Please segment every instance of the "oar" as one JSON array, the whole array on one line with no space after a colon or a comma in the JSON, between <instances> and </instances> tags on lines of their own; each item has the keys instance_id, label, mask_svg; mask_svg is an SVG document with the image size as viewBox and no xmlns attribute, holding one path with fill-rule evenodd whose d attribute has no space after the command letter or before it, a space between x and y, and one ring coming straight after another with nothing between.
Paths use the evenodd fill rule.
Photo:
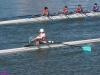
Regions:
<instances>
[{"instance_id":1,"label":"oar","mask_svg":"<svg viewBox=\"0 0 100 75\"><path fill-rule=\"evenodd\" d=\"M62 44L67 46L71 46L80 47L85 51L91 51L91 46L87 46L83 45L85 46L81 46L75 45L65 44L61 42L49 41L48 40L49 43L54 44Z\"/></svg>"},{"instance_id":2,"label":"oar","mask_svg":"<svg viewBox=\"0 0 100 75\"><path fill-rule=\"evenodd\" d=\"M87 15L86 13L91 13L89 11L87 12L82 12L82 14L86 15L91 21L92 17L92 16Z\"/></svg>"},{"instance_id":3,"label":"oar","mask_svg":"<svg viewBox=\"0 0 100 75\"><path fill-rule=\"evenodd\" d=\"M82 46L82 49L85 51L91 51L91 46Z\"/></svg>"},{"instance_id":4,"label":"oar","mask_svg":"<svg viewBox=\"0 0 100 75\"><path fill-rule=\"evenodd\" d=\"M85 51L91 51L91 46L79 46L75 45L65 44L61 42L49 41L47 41L47 44L62 44L68 46L72 46L79 47L83 47L81 48ZM33 45L31 41L32 37L30 37L29 40L29 44L24 46L24 47L28 47L33 46Z\"/></svg>"},{"instance_id":5,"label":"oar","mask_svg":"<svg viewBox=\"0 0 100 75\"><path fill-rule=\"evenodd\" d=\"M72 22L72 18L69 17L68 14L64 14L65 13L59 12L57 13L61 14L60 16L62 16L63 13L63 15L65 15L65 17L69 19L69 22Z\"/></svg>"},{"instance_id":6,"label":"oar","mask_svg":"<svg viewBox=\"0 0 100 75\"><path fill-rule=\"evenodd\" d=\"M49 15L48 18L52 23L55 23L55 19L54 21Z\"/></svg>"},{"instance_id":7,"label":"oar","mask_svg":"<svg viewBox=\"0 0 100 75\"><path fill-rule=\"evenodd\" d=\"M89 11L95 15L95 12L98 16L99 18L100 16L98 13L100 11L96 12L91 11L93 12Z\"/></svg>"},{"instance_id":8,"label":"oar","mask_svg":"<svg viewBox=\"0 0 100 75\"><path fill-rule=\"evenodd\" d=\"M91 51L91 46L82 46L70 45L66 44L69 46L81 47L84 51Z\"/></svg>"},{"instance_id":9,"label":"oar","mask_svg":"<svg viewBox=\"0 0 100 75\"><path fill-rule=\"evenodd\" d=\"M72 18L71 18L67 15L73 14L75 13L71 11L67 14L66 15L68 19L69 17L69 22L72 22Z\"/></svg>"},{"instance_id":10,"label":"oar","mask_svg":"<svg viewBox=\"0 0 100 75\"><path fill-rule=\"evenodd\" d=\"M29 37L29 43L31 43L31 39Z\"/></svg>"},{"instance_id":11,"label":"oar","mask_svg":"<svg viewBox=\"0 0 100 75\"><path fill-rule=\"evenodd\" d=\"M85 13L87 12L82 12L80 13L84 18L84 15L87 16L85 17L89 17L89 19L92 19L92 16L89 16ZM73 12L78 13L76 11ZM82 14L84 14L83 16Z\"/></svg>"},{"instance_id":12,"label":"oar","mask_svg":"<svg viewBox=\"0 0 100 75\"><path fill-rule=\"evenodd\" d=\"M31 18L35 15L26 15L25 18Z\"/></svg>"},{"instance_id":13,"label":"oar","mask_svg":"<svg viewBox=\"0 0 100 75\"><path fill-rule=\"evenodd\" d=\"M66 16L65 17L69 19L69 22L72 22L72 18L71 18L66 14L62 14Z\"/></svg>"},{"instance_id":14,"label":"oar","mask_svg":"<svg viewBox=\"0 0 100 75\"><path fill-rule=\"evenodd\" d=\"M18 18L31 18L35 16L34 13L33 15L29 15L17 16L16 16L11 17L15 19Z\"/></svg>"},{"instance_id":15,"label":"oar","mask_svg":"<svg viewBox=\"0 0 100 75\"><path fill-rule=\"evenodd\" d=\"M29 18L41 17L41 14L34 15L33 13L33 15L29 15L17 16L16 16L11 17L15 19L18 18L27 18L31 19Z\"/></svg>"},{"instance_id":16,"label":"oar","mask_svg":"<svg viewBox=\"0 0 100 75\"><path fill-rule=\"evenodd\" d=\"M67 17L69 20L69 22L72 22L72 18L71 18L67 15L64 16L68 16Z\"/></svg>"},{"instance_id":17,"label":"oar","mask_svg":"<svg viewBox=\"0 0 100 75\"><path fill-rule=\"evenodd\" d=\"M80 13L84 19L85 18L85 21L86 21L86 17L89 17L82 12ZM85 15L85 16L84 15ZM85 17L86 16L86 17Z\"/></svg>"},{"instance_id":18,"label":"oar","mask_svg":"<svg viewBox=\"0 0 100 75\"><path fill-rule=\"evenodd\" d=\"M42 15L41 14L42 18L46 18L44 17L48 18L51 23L55 23L55 19L54 21L51 17L53 16L49 15L44 15L46 16Z\"/></svg>"},{"instance_id":19,"label":"oar","mask_svg":"<svg viewBox=\"0 0 100 75\"><path fill-rule=\"evenodd\" d=\"M29 37L29 44L24 46L25 47L35 46L31 43L33 42L31 41L33 37ZM51 41L47 41L46 45L47 44L51 44L58 43L60 44L62 42L57 42Z\"/></svg>"},{"instance_id":20,"label":"oar","mask_svg":"<svg viewBox=\"0 0 100 75\"><path fill-rule=\"evenodd\" d=\"M34 38L33 37L34 36L29 37L28 41L29 43L29 44L24 46L24 47L28 47L33 46L32 41L30 41Z\"/></svg>"},{"instance_id":21,"label":"oar","mask_svg":"<svg viewBox=\"0 0 100 75\"><path fill-rule=\"evenodd\" d=\"M61 43L64 45L71 46L80 47L85 51L91 51L91 46L81 46L75 45L65 44Z\"/></svg>"},{"instance_id":22,"label":"oar","mask_svg":"<svg viewBox=\"0 0 100 75\"><path fill-rule=\"evenodd\" d=\"M30 45L32 42L31 40L33 39L33 36L29 37L29 40L28 41Z\"/></svg>"},{"instance_id":23,"label":"oar","mask_svg":"<svg viewBox=\"0 0 100 75\"><path fill-rule=\"evenodd\" d=\"M54 19L52 19L52 15L55 16L55 14L51 14L50 12L49 16L47 16L49 20L53 23L56 23Z\"/></svg>"}]
</instances>

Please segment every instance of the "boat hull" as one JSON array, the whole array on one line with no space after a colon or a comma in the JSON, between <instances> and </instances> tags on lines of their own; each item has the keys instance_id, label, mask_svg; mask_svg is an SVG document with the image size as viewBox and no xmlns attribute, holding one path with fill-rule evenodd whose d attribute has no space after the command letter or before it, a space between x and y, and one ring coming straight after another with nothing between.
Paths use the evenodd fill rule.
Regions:
<instances>
[{"instance_id":1,"label":"boat hull","mask_svg":"<svg viewBox=\"0 0 100 75\"><path fill-rule=\"evenodd\" d=\"M10 49L0 50L0 52L1 54L6 53L14 53L19 52L32 51L42 50L47 49L55 48L64 47L69 47L67 45L59 44L47 44L49 45L46 44L44 45L32 46L26 47L16 48Z\"/></svg>"},{"instance_id":2,"label":"boat hull","mask_svg":"<svg viewBox=\"0 0 100 75\"><path fill-rule=\"evenodd\" d=\"M31 51L43 50L48 49L54 48L65 47L74 46L78 46L79 48L79 44L80 45L82 45L90 43L95 43L100 42L100 38L95 38L97 39L89 39L85 40L73 41L60 43L48 44L41 45L35 46L24 47L18 48L9 49L1 50L0 51L1 54L6 53L14 53L18 52ZM81 47L82 46L80 46L80 47Z\"/></svg>"},{"instance_id":3,"label":"boat hull","mask_svg":"<svg viewBox=\"0 0 100 75\"><path fill-rule=\"evenodd\" d=\"M86 13L82 14L84 13L79 14L81 13L76 13L67 15L61 14L53 16L46 17L44 16L39 17L27 18L20 19L10 20L4 21L0 21L0 25L5 24L12 24L16 23L14 24L18 23L22 23L35 22L40 22L45 21L58 20L64 19L77 18L85 18L91 16L92 17L96 16L100 16L100 12L88 12L90 13Z\"/></svg>"}]
</instances>

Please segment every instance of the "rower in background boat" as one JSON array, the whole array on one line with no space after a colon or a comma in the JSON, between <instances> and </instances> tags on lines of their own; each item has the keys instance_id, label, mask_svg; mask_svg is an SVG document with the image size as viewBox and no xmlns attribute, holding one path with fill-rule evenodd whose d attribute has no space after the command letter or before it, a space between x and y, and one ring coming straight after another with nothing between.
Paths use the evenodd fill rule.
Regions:
<instances>
[{"instance_id":1,"label":"rower in background boat","mask_svg":"<svg viewBox=\"0 0 100 75\"><path fill-rule=\"evenodd\" d=\"M62 11L63 14L67 15L68 13L68 7L66 5L65 7Z\"/></svg>"},{"instance_id":2,"label":"rower in background boat","mask_svg":"<svg viewBox=\"0 0 100 75\"><path fill-rule=\"evenodd\" d=\"M77 10L77 13L82 13L83 11L83 9L79 3Z\"/></svg>"},{"instance_id":3,"label":"rower in background boat","mask_svg":"<svg viewBox=\"0 0 100 75\"><path fill-rule=\"evenodd\" d=\"M50 14L48 7L45 7L42 15L45 16L49 16L49 12Z\"/></svg>"},{"instance_id":4,"label":"rower in background boat","mask_svg":"<svg viewBox=\"0 0 100 75\"><path fill-rule=\"evenodd\" d=\"M46 33L45 33L43 28L41 28L37 37L32 39L31 41L36 41L36 45L45 44L47 43L47 38Z\"/></svg>"},{"instance_id":5,"label":"rower in background boat","mask_svg":"<svg viewBox=\"0 0 100 75\"><path fill-rule=\"evenodd\" d=\"M93 8L92 9L93 12L98 12L99 8L97 4L98 3L95 3Z\"/></svg>"}]
</instances>

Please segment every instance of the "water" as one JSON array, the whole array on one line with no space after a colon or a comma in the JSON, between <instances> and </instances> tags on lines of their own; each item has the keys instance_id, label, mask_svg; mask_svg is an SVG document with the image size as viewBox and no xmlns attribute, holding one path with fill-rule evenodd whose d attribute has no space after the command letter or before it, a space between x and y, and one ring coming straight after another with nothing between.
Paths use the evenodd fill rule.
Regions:
<instances>
[{"instance_id":1,"label":"water","mask_svg":"<svg viewBox=\"0 0 100 75\"><path fill-rule=\"evenodd\" d=\"M84 52L81 47L82 46L79 47L71 46L67 48L61 48L44 50L23 52L16 53L10 54L0 54L0 72L5 72L5 71L9 72L10 75L100 75L100 68L99 70L100 64L100 53L99 51L100 47L100 43L96 44L90 43L92 44L86 44L92 47L92 52ZM40 28L44 28L47 34L48 38L48 39L60 42L67 41L81 40L86 39L95 38L99 38L100 36L100 24L99 17L95 17L91 19L90 18L76 19L72 19L71 23L67 20L56 21L56 23L48 22L29 23L19 24L0 25L0 50L3 49L7 49L12 48L21 47L27 44L28 44L28 38L31 36L35 37L37 34ZM77 7L78 4L82 4L82 5L85 11L92 8L94 3L97 2L99 6L100 4L99 0L90 0L92 1L86 0L80 0L82 1L76 0L68 0L70 1L62 0L63 1L57 0L39 0L15 0L17 1L11 0L2 0L0 3L1 14L0 18L10 17L15 16L33 14L38 14L42 13L44 7L47 6L48 6L51 12L51 13L61 11L61 10L66 4L68 7L70 12L71 11L75 11Z\"/></svg>"}]
</instances>

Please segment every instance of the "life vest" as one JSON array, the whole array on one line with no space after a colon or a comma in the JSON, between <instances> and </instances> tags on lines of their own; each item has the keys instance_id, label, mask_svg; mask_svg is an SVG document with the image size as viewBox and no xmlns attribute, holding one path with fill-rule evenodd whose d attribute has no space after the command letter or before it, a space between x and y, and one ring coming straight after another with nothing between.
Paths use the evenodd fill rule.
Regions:
<instances>
[{"instance_id":1,"label":"life vest","mask_svg":"<svg viewBox=\"0 0 100 75\"><path fill-rule=\"evenodd\" d=\"M49 14L49 10L47 9L43 11L43 15L48 15Z\"/></svg>"},{"instance_id":2,"label":"life vest","mask_svg":"<svg viewBox=\"0 0 100 75\"><path fill-rule=\"evenodd\" d=\"M42 36L42 41L47 41L47 37L46 34L43 38ZM40 38L42 35L40 32L39 34ZM44 32L44 34L45 34L45 33Z\"/></svg>"},{"instance_id":3,"label":"life vest","mask_svg":"<svg viewBox=\"0 0 100 75\"><path fill-rule=\"evenodd\" d=\"M94 12L97 12L99 8L98 6L94 6L93 9Z\"/></svg>"},{"instance_id":4,"label":"life vest","mask_svg":"<svg viewBox=\"0 0 100 75\"><path fill-rule=\"evenodd\" d=\"M78 7L77 10L78 13L80 13L84 10L83 9L82 7Z\"/></svg>"},{"instance_id":5,"label":"life vest","mask_svg":"<svg viewBox=\"0 0 100 75\"><path fill-rule=\"evenodd\" d=\"M47 41L47 37L43 37L42 39L43 41Z\"/></svg>"},{"instance_id":6,"label":"life vest","mask_svg":"<svg viewBox=\"0 0 100 75\"><path fill-rule=\"evenodd\" d=\"M62 12L65 13L67 13L68 12L67 8L64 8Z\"/></svg>"}]
</instances>

